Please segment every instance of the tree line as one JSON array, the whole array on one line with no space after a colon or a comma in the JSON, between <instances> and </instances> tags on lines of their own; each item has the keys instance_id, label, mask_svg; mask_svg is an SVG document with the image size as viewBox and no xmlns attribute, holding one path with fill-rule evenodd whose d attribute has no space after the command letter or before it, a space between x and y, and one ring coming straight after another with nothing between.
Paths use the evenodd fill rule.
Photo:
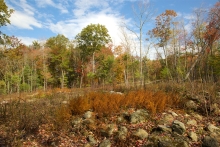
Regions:
<instances>
[{"instance_id":1,"label":"tree line","mask_svg":"<svg viewBox=\"0 0 220 147\"><path fill-rule=\"evenodd\" d=\"M200 80L206 82L218 82L220 73L220 45L219 38L220 32L219 28L220 22L220 2L217 2L210 10L206 11L199 9L194 12L195 13L191 29L186 29L184 21L177 19L177 13L173 10L167 10L155 18L155 27L147 32L144 32L150 37L143 41L142 34L144 23L139 26L140 31L138 40L140 41L140 55L132 53L132 42L127 35L126 32L122 33L124 38L120 45L115 46L111 42L111 38L106 27L100 24L91 24L87 26L76 36L74 40L70 40L62 34L49 38L45 42L33 41L32 45L28 46L24 45L16 36L8 36L1 31L0 37L0 94L5 94L24 91L31 92L40 89L56 88L57 87L61 88L68 87L66 88L98 87L108 85L124 84L125 86L136 85L143 85L149 82L159 80L171 80L179 82L190 80L188 81ZM0 19L0 26L10 24L9 18L13 10L9 9L6 5L3 5ZM157 51L156 59L149 59L147 54L142 55L142 43L147 41L148 49ZM147 13L139 13L143 15ZM4 13L8 15L2 15Z\"/></svg>"}]
</instances>

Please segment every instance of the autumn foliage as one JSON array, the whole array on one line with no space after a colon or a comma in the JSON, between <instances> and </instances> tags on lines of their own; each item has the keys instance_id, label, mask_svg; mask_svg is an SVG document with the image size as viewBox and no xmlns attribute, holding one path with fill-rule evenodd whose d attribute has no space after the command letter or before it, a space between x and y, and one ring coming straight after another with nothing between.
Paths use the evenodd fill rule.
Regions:
<instances>
[{"instance_id":1,"label":"autumn foliage","mask_svg":"<svg viewBox=\"0 0 220 147\"><path fill-rule=\"evenodd\" d=\"M91 110L95 112L99 115L108 115L116 113L119 113L121 109L134 108L145 108L154 114L162 111L168 106L174 106L179 103L179 98L177 94L173 93L166 93L161 91L155 92L151 91L139 90L137 91L131 91L126 94L121 94L113 93L113 94L105 92L92 92L84 96L76 98L71 100L68 107L71 111L72 114L81 114L88 110Z\"/></svg>"}]
</instances>

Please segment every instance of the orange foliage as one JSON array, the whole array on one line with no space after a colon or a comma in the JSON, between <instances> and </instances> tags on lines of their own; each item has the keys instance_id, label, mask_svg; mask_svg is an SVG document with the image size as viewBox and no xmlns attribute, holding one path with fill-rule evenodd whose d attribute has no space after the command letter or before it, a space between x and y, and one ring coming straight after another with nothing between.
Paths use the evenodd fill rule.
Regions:
<instances>
[{"instance_id":1,"label":"orange foliage","mask_svg":"<svg viewBox=\"0 0 220 147\"><path fill-rule=\"evenodd\" d=\"M101 92L93 92L86 95L82 97L79 97L70 101L69 108L71 110L72 114L81 114L88 110L91 110L95 112L99 115L108 115L112 114L119 113L121 109L128 108L144 108L148 110L153 114L158 113L156 112L161 112L168 106L175 106L179 103L179 98L177 94L171 93L166 93L161 91L155 92L151 91L140 90L136 91L132 91L127 94L124 95L107 93Z\"/></svg>"}]
</instances>

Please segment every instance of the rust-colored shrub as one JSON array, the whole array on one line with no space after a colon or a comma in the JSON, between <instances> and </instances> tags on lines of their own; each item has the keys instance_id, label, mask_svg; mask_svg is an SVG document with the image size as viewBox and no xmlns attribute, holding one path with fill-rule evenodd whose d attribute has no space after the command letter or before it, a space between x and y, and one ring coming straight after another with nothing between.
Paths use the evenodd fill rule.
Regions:
<instances>
[{"instance_id":1,"label":"rust-colored shrub","mask_svg":"<svg viewBox=\"0 0 220 147\"><path fill-rule=\"evenodd\" d=\"M91 109L90 97L89 99L88 95L87 94L87 96L75 98L70 101L69 104L69 108L72 114L75 115L81 114L90 109Z\"/></svg>"},{"instance_id":2,"label":"rust-colored shrub","mask_svg":"<svg viewBox=\"0 0 220 147\"><path fill-rule=\"evenodd\" d=\"M72 99L70 102L69 107L73 115L74 114L81 114L90 109L97 113L99 115L106 115L120 112L121 109L126 108L134 108L138 109L141 108L145 108L154 114L162 111L168 106L175 106L179 103L179 98L177 94L171 93L166 93L162 91L156 91L158 92L143 90L140 90L136 91L131 91L124 95L107 93L101 92L92 92L88 94L83 97L80 97L76 99Z\"/></svg>"}]
</instances>

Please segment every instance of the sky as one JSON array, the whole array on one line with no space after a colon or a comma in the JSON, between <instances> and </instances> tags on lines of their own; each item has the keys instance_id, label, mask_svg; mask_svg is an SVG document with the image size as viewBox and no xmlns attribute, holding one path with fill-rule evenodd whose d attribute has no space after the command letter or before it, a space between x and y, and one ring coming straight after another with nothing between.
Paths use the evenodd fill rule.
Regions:
<instances>
[{"instance_id":1,"label":"sky","mask_svg":"<svg viewBox=\"0 0 220 147\"><path fill-rule=\"evenodd\" d=\"M137 30L134 24L137 17L135 17L132 8L133 7L138 9L137 5L140 0L5 0L8 7L14 9L14 13L10 17L11 24L1 28L2 32L10 36L14 35L20 39L23 43L27 45L31 45L33 40L45 40L51 37L53 37L59 34L63 34L71 40L73 40L78 33L89 24L101 24L105 26L108 30L114 44L119 45L122 39L121 34L121 27L124 23L131 29L135 31ZM189 21L193 19L193 11L198 8L202 7L207 9L213 6L218 0L146 0L144 1L150 3L151 7L150 11L154 13L153 17L148 20L145 25L143 34L147 34L147 31L153 28L155 23L155 17L162 13L166 10L173 10L177 12L178 16L182 18L188 23L185 24L188 29L190 29L191 22Z\"/></svg>"}]
</instances>

